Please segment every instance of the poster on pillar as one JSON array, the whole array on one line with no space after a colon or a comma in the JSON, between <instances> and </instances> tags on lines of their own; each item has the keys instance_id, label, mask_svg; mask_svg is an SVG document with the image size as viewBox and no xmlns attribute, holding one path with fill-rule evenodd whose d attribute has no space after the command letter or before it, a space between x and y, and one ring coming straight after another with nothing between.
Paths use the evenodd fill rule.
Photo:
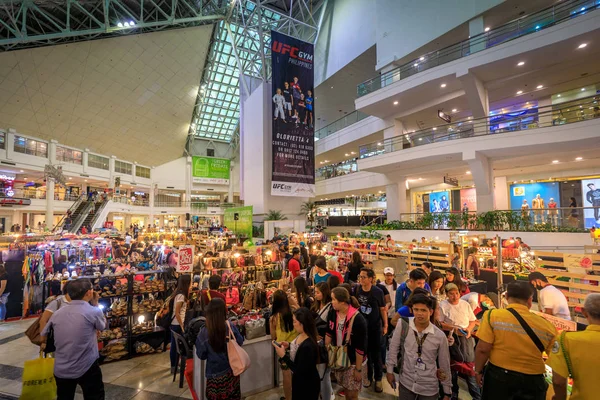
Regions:
<instances>
[{"instance_id":1,"label":"poster on pillar","mask_svg":"<svg viewBox=\"0 0 600 400\"><path fill-rule=\"evenodd\" d=\"M314 46L309 43L272 31L271 36L272 62L272 108L273 112L272 133L272 171L271 196L315 197L314 125L315 111L313 94L314 90Z\"/></svg>"},{"instance_id":2,"label":"poster on pillar","mask_svg":"<svg viewBox=\"0 0 600 400\"><path fill-rule=\"evenodd\" d=\"M460 210L463 212L477 212L476 192L476 188L469 188L467 189L460 189Z\"/></svg>"},{"instance_id":3,"label":"poster on pillar","mask_svg":"<svg viewBox=\"0 0 600 400\"><path fill-rule=\"evenodd\" d=\"M600 228L600 179L589 179L587 180L582 180L583 207L586 207L583 212L584 216L585 228Z\"/></svg>"}]
</instances>

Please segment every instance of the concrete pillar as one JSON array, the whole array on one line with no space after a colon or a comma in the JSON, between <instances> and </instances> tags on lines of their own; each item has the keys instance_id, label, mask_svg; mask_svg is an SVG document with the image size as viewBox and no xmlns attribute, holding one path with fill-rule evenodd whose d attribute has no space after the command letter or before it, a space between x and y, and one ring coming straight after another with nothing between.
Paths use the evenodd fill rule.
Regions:
<instances>
[{"instance_id":1,"label":"concrete pillar","mask_svg":"<svg viewBox=\"0 0 600 400\"><path fill-rule=\"evenodd\" d=\"M53 139L49 141L48 148L48 159L50 164L56 164L56 147L58 143L58 141Z\"/></svg>"},{"instance_id":2,"label":"concrete pillar","mask_svg":"<svg viewBox=\"0 0 600 400\"><path fill-rule=\"evenodd\" d=\"M234 202L233 185L232 172L233 174L234 163L235 162L231 161L230 166L230 175L228 191L228 201L229 203L233 203Z\"/></svg>"},{"instance_id":3,"label":"concrete pillar","mask_svg":"<svg viewBox=\"0 0 600 400\"><path fill-rule=\"evenodd\" d=\"M150 217L150 222L148 222L152 225L154 224L155 216L154 212L155 212L154 208L155 200L156 189L156 185L152 185L149 191L149 210L150 214L149 219Z\"/></svg>"},{"instance_id":4,"label":"concrete pillar","mask_svg":"<svg viewBox=\"0 0 600 400\"><path fill-rule=\"evenodd\" d=\"M469 35L471 38L481 33L483 33L485 28L484 24L483 15L469 21ZM486 42L482 38L478 38L470 41L470 47L469 52L472 53L486 49Z\"/></svg>"},{"instance_id":5,"label":"concrete pillar","mask_svg":"<svg viewBox=\"0 0 600 400\"><path fill-rule=\"evenodd\" d=\"M493 170L490 162L488 158L480 152L472 151L463 152L463 160L467 162L471 171L476 190L477 210L479 212L485 212L494 210L494 191Z\"/></svg>"},{"instance_id":6,"label":"concrete pillar","mask_svg":"<svg viewBox=\"0 0 600 400\"><path fill-rule=\"evenodd\" d=\"M407 197L406 177L396 178L389 179L393 182L387 185L386 186L387 212L387 220L392 221L401 220L401 215L409 212Z\"/></svg>"},{"instance_id":7,"label":"concrete pillar","mask_svg":"<svg viewBox=\"0 0 600 400\"><path fill-rule=\"evenodd\" d=\"M466 94L469 106L475 119L487 117L489 113L489 102L487 90L481 80L471 72L468 71L461 75L457 74L458 79L461 81Z\"/></svg>"},{"instance_id":8,"label":"concrete pillar","mask_svg":"<svg viewBox=\"0 0 600 400\"><path fill-rule=\"evenodd\" d=\"M403 145L403 139L401 140L398 138L404 134L404 125L402 121L394 119L389 123L390 126L383 131L384 136L383 147L386 153L397 151L402 149Z\"/></svg>"},{"instance_id":9,"label":"concrete pillar","mask_svg":"<svg viewBox=\"0 0 600 400\"><path fill-rule=\"evenodd\" d=\"M6 156L8 160L12 160L14 157L14 150L15 136L16 132L14 129L10 128L6 134L5 142L6 152Z\"/></svg>"},{"instance_id":10,"label":"concrete pillar","mask_svg":"<svg viewBox=\"0 0 600 400\"><path fill-rule=\"evenodd\" d=\"M508 210L510 209L508 184L506 176L500 176L494 178L494 197L495 209L500 210Z\"/></svg>"},{"instance_id":11,"label":"concrete pillar","mask_svg":"<svg viewBox=\"0 0 600 400\"><path fill-rule=\"evenodd\" d=\"M53 178L48 177L46 181L46 210L45 215L46 225L49 230L52 230L54 226L53 218L54 202L55 183Z\"/></svg>"},{"instance_id":12,"label":"concrete pillar","mask_svg":"<svg viewBox=\"0 0 600 400\"><path fill-rule=\"evenodd\" d=\"M88 171L89 153L89 149L87 148L86 147L82 153L82 169L84 173L87 173Z\"/></svg>"},{"instance_id":13,"label":"concrete pillar","mask_svg":"<svg viewBox=\"0 0 600 400\"><path fill-rule=\"evenodd\" d=\"M115 189L115 184L114 180L115 176L115 164L116 156L112 155L109 159L109 183L108 187L114 189Z\"/></svg>"},{"instance_id":14,"label":"concrete pillar","mask_svg":"<svg viewBox=\"0 0 600 400\"><path fill-rule=\"evenodd\" d=\"M132 184L135 184L136 182L136 173L137 163L133 163L132 166L132 176L131 180Z\"/></svg>"},{"instance_id":15,"label":"concrete pillar","mask_svg":"<svg viewBox=\"0 0 600 400\"><path fill-rule=\"evenodd\" d=\"M552 126L552 115L550 106L552 105L552 101L551 97L547 97L538 100L538 109L541 114L539 116L539 122L538 120L539 127L545 127Z\"/></svg>"},{"instance_id":16,"label":"concrete pillar","mask_svg":"<svg viewBox=\"0 0 600 400\"><path fill-rule=\"evenodd\" d=\"M190 207L191 207L190 203L191 203L192 181L192 157L188 156L186 160L186 180L185 195L185 199L184 199L187 203L189 208Z\"/></svg>"}]
</instances>

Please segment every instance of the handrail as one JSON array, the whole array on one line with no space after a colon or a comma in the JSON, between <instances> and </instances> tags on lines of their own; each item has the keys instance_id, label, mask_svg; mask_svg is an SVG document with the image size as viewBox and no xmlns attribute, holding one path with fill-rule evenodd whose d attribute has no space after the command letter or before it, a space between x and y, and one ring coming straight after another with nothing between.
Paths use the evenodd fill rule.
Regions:
<instances>
[{"instance_id":1,"label":"handrail","mask_svg":"<svg viewBox=\"0 0 600 400\"><path fill-rule=\"evenodd\" d=\"M433 51L378 76L365 81L357 86L357 97L361 97L380 89L400 80L405 79L418 73L450 62L507 42L529 34L537 32L581 15L600 7L594 0L568 0L529 15L521 17L491 30L472 36L468 39L456 43L439 50Z\"/></svg>"},{"instance_id":2,"label":"handrail","mask_svg":"<svg viewBox=\"0 0 600 400\"><path fill-rule=\"evenodd\" d=\"M85 206L81 212L73 222L69 229L69 232L76 233L81 227L85 219L89 215L90 209L95 206L93 201L88 201Z\"/></svg>"},{"instance_id":3,"label":"handrail","mask_svg":"<svg viewBox=\"0 0 600 400\"><path fill-rule=\"evenodd\" d=\"M78 197L78 198L71 206L68 210L62 217L56 225L52 228L52 232L56 231L59 227L62 227L67 216L68 215L73 213L79 206L83 200L81 196Z\"/></svg>"},{"instance_id":4,"label":"handrail","mask_svg":"<svg viewBox=\"0 0 600 400\"><path fill-rule=\"evenodd\" d=\"M104 201L102 201L99 208L96 210L95 210L94 217L93 217L91 222L90 223L90 227L92 227L94 226L102 211L106 206L108 204L108 200ZM95 204L94 207L95 208Z\"/></svg>"},{"instance_id":5,"label":"handrail","mask_svg":"<svg viewBox=\"0 0 600 400\"><path fill-rule=\"evenodd\" d=\"M359 147L359 158L361 159L423 145L492 134L498 134L567 124L600 118L599 96L591 96L555 105L525 109L514 112L496 115L470 120L464 120L451 124L445 124L390 138L364 145Z\"/></svg>"},{"instance_id":6,"label":"handrail","mask_svg":"<svg viewBox=\"0 0 600 400\"><path fill-rule=\"evenodd\" d=\"M360 111L356 110L327 125L315 131L314 138L315 136L315 141L322 139L339 131L347 127L368 117L369 115Z\"/></svg>"},{"instance_id":7,"label":"handrail","mask_svg":"<svg viewBox=\"0 0 600 400\"><path fill-rule=\"evenodd\" d=\"M353 159L348 160L335 164L333 164L318 168L315 171L315 177L316 181L320 181L336 177L343 176L353 173L358 172L358 167L357 163L358 157Z\"/></svg>"}]
</instances>

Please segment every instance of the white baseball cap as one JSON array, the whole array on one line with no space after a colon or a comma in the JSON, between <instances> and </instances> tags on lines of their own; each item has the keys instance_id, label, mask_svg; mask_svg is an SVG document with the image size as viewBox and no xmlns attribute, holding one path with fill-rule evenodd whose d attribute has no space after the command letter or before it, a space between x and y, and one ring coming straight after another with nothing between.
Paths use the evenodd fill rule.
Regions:
<instances>
[{"instance_id":1,"label":"white baseball cap","mask_svg":"<svg viewBox=\"0 0 600 400\"><path fill-rule=\"evenodd\" d=\"M393 268L389 267L385 267L387 268L384 268L384 275L391 274L391 275L395 275Z\"/></svg>"}]
</instances>

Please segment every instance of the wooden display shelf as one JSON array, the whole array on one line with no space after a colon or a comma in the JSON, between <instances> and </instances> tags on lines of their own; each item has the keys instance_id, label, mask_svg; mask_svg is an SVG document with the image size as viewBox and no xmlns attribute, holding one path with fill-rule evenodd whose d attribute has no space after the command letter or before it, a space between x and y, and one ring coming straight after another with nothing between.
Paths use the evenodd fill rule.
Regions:
<instances>
[{"instance_id":1,"label":"wooden display shelf","mask_svg":"<svg viewBox=\"0 0 600 400\"><path fill-rule=\"evenodd\" d=\"M592 291L596 292L600 292L600 286L597 286L586 284L568 282L552 279L548 279L549 283L555 286L566 287L577 289Z\"/></svg>"}]
</instances>

